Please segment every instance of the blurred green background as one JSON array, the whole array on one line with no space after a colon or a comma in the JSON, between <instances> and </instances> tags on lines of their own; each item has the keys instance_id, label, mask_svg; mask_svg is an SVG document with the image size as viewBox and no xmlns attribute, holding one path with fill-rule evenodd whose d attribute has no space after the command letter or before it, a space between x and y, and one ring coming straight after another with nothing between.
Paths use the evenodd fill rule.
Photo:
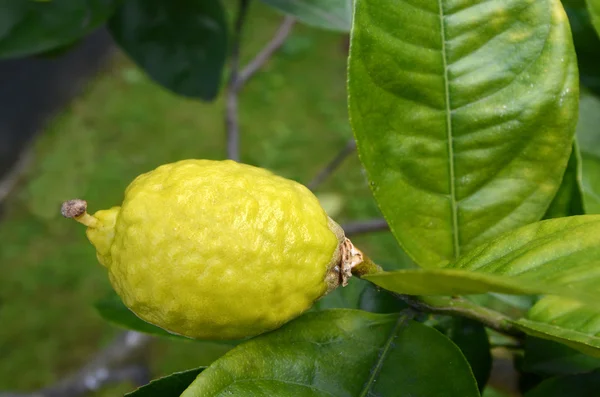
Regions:
<instances>
[{"instance_id":1,"label":"blurred green background","mask_svg":"<svg viewBox=\"0 0 600 397\"><path fill-rule=\"evenodd\" d=\"M136 176L164 163L187 158L223 159L225 155L225 138L222 94L217 102L208 104L176 97L152 82L122 54L117 54L101 74L85 88L84 92L50 123L34 144L32 162L6 202L0 225L0 259L2 273L0 281L0 389L20 391L34 390L50 384L80 367L100 348L109 342L120 330L101 319L93 307L94 302L106 295L110 288L104 269L97 264L93 248L86 240L83 227L59 216L61 201L77 197L86 198L92 211L119 204L125 187ZM306 184L352 137L346 110L346 41L344 36L298 25L284 46L246 86L240 97L240 115L242 162L271 169L279 174ZM339 223L380 216L355 153L316 191ZM222 345L160 339L153 344L148 352L152 377L206 364L228 349ZM281 21L281 16L258 5L253 5L244 34L243 62L250 60L271 37ZM390 233L381 232L354 238L354 242L377 261L394 264L405 260ZM132 384L107 388L96 395L113 396L132 389Z\"/></svg>"}]
</instances>

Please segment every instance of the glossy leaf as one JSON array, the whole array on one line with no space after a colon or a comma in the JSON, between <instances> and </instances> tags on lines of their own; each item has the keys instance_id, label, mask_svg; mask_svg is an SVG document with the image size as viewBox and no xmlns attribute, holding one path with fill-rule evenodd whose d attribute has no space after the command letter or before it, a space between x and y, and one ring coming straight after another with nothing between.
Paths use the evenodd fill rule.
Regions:
<instances>
[{"instance_id":1,"label":"glossy leaf","mask_svg":"<svg viewBox=\"0 0 600 397\"><path fill-rule=\"evenodd\" d=\"M568 160L577 117L578 81L576 60L567 18L559 0L522 1L518 0L496 1L479 0L470 2L357 0L356 5L349 64L349 103L351 120L361 160L366 168L374 195L395 236L408 254L422 267L440 267L506 231L541 219L557 191Z\"/></svg>"},{"instance_id":2,"label":"glossy leaf","mask_svg":"<svg viewBox=\"0 0 600 397\"><path fill-rule=\"evenodd\" d=\"M8 0L0 0L0 58L15 58L51 50L71 44L94 30L105 22L111 15L121 0L92 0L84 1L62 0L42 1Z\"/></svg>"},{"instance_id":3,"label":"glossy leaf","mask_svg":"<svg viewBox=\"0 0 600 397\"><path fill-rule=\"evenodd\" d=\"M221 81L221 76L227 53L227 25L224 11L219 1L205 1L183 0L178 1L146 0L127 0L110 20L109 27L113 37L135 62L142 67L153 80L177 94L189 97L196 97L205 100L212 100L217 96Z\"/></svg>"},{"instance_id":4,"label":"glossy leaf","mask_svg":"<svg viewBox=\"0 0 600 397\"><path fill-rule=\"evenodd\" d=\"M441 269L411 269L378 273L363 277L383 288L402 294L417 295L464 295L494 292L513 294L530 294L549 293L573 297L600 306L600 221L600 215L585 215L581 216L554 219L538 222L507 233L493 241L476 248L456 262Z\"/></svg>"},{"instance_id":5,"label":"glossy leaf","mask_svg":"<svg viewBox=\"0 0 600 397\"><path fill-rule=\"evenodd\" d=\"M525 397L563 397L567 396L580 397L597 397L600 389L600 371L595 371L587 374L572 375L548 379L542 382L533 389L525 393Z\"/></svg>"},{"instance_id":6,"label":"glossy leaf","mask_svg":"<svg viewBox=\"0 0 600 397\"><path fill-rule=\"evenodd\" d=\"M293 16L302 22L316 27L339 31L349 31L352 23L353 4L353 0L262 0L264 3L285 13Z\"/></svg>"},{"instance_id":7,"label":"glossy leaf","mask_svg":"<svg viewBox=\"0 0 600 397\"><path fill-rule=\"evenodd\" d=\"M596 357L600 357L600 310L596 307L587 306L582 302L554 296L549 296L540 300L529 312L527 318L516 321L515 325L530 335L559 342L584 353Z\"/></svg>"},{"instance_id":8,"label":"glossy leaf","mask_svg":"<svg viewBox=\"0 0 600 397\"><path fill-rule=\"evenodd\" d=\"M545 214L543 219L548 219L562 217L577 215L582 215L586 212L584 210L581 165L581 155L577 144L574 144L560 187Z\"/></svg>"},{"instance_id":9,"label":"glossy leaf","mask_svg":"<svg viewBox=\"0 0 600 397\"><path fill-rule=\"evenodd\" d=\"M185 371L177 372L172 374L152 381L148 384L139 388L133 392L126 394L125 397L179 397L194 380L206 367L201 367Z\"/></svg>"},{"instance_id":10,"label":"glossy leaf","mask_svg":"<svg viewBox=\"0 0 600 397\"><path fill-rule=\"evenodd\" d=\"M524 355L521 368L523 371L533 373L544 376L551 376L571 374L587 372L600 367L600 358L589 356L560 343L550 340L527 336L525 342Z\"/></svg>"},{"instance_id":11,"label":"glossy leaf","mask_svg":"<svg viewBox=\"0 0 600 397\"><path fill-rule=\"evenodd\" d=\"M588 9L589 11L592 22L599 36L600 36L600 0L587 0Z\"/></svg>"},{"instance_id":12,"label":"glossy leaf","mask_svg":"<svg viewBox=\"0 0 600 397\"><path fill-rule=\"evenodd\" d=\"M353 310L331 310L307 314L275 331L258 337L240 345L215 362L201 374L184 393L181 397L207 397L221 395L296 397L301 396L346 397L383 395L400 397L417 396L424 397L433 396L462 397L479 396L475 381L467 362L456 346L445 336L433 329L397 314L375 314Z\"/></svg>"}]
</instances>

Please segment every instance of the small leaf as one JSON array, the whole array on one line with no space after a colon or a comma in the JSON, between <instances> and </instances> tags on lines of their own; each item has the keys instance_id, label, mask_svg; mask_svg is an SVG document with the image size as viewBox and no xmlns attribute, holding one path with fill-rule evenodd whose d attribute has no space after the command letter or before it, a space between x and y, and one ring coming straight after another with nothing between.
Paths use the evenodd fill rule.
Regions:
<instances>
[{"instance_id":1,"label":"small leaf","mask_svg":"<svg viewBox=\"0 0 600 397\"><path fill-rule=\"evenodd\" d=\"M527 336L525 340L524 356L521 369L525 372L534 373L543 376L550 376L563 375L587 372L600 367L600 358L589 356L562 344L554 341Z\"/></svg>"},{"instance_id":2,"label":"small leaf","mask_svg":"<svg viewBox=\"0 0 600 397\"><path fill-rule=\"evenodd\" d=\"M221 76L227 53L227 28L225 14L219 1L206 1L184 0L177 1L147 0L126 0L110 20L109 27L114 39L156 82L177 94L189 97L196 97L206 100L212 100L217 96L221 81Z\"/></svg>"},{"instance_id":3,"label":"small leaf","mask_svg":"<svg viewBox=\"0 0 600 397\"><path fill-rule=\"evenodd\" d=\"M14 58L52 50L61 47L67 46L88 34L101 25L110 17L121 0L92 0L84 1L62 0L54 0L45 2L21 0L0 0L0 58Z\"/></svg>"},{"instance_id":4,"label":"small leaf","mask_svg":"<svg viewBox=\"0 0 600 397\"><path fill-rule=\"evenodd\" d=\"M206 367L200 367L193 369L175 373L152 381L148 384L139 388L133 392L126 394L125 397L179 397L185 390Z\"/></svg>"},{"instance_id":5,"label":"small leaf","mask_svg":"<svg viewBox=\"0 0 600 397\"><path fill-rule=\"evenodd\" d=\"M352 23L353 0L262 0L264 3L285 13L293 16L302 22L316 27L345 32L349 31Z\"/></svg>"},{"instance_id":6,"label":"small leaf","mask_svg":"<svg viewBox=\"0 0 600 397\"><path fill-rule=\"evenodd\" d=\"M525 397L563 397L567 396L580 397L597 397L600 389L600 371L595 371L587 374L572 375L548 379L542 382L533 389L525 393Z\"/></svg>"},{"instance_id":7,"label":"small leaf","mask_svg":"<svg viewBox=\"0 0 600 397\"><path fill-rule=\"evenodd\" d=\"M582 187L581 164L581 155L577 144L575 143L572 150L566 170L559 189L544 216L544 219L548 219L562 217L585 214L584 209Z\"/></svg>"},{"instance_id":8,"label":"small leaf","mask_svg":"<svg viewBox=\"0 0 600 397\"><path fill-rule=\"evenodd\" d=\"M600 311L579 301L552 296L547 296L539 301L530 311L527 318L515 321L514 324L530 335L545 339L554 340L589 355L600 358Z\"/></svg>"},{"instance_id":9,"label":"small leaf","mask_svg":"<svg viewBox=\"0 0 600 397\"><path fill-rule=\"evenodd\" d=\"M384 288L397 293L413 295L465 295L495 292L510 294L534 294L547 293L572 297L600 306L600 215L587 215L553 219L535 223L507 233L493 241L476 248L456 262L441 269L410 269L378 273L363 277Z\"/></svg>"},{"instance_id":10,"label":"small leaf","mask_svg":"<svg viewBox=\"0 0 600 397\"><path fill-rule=\"evenodd\" d=\"M568 160L577 118L578 86L577 64L567 17L559 0L451 1L420 1L356 0L349 64L349 109L359 154L367 172L373 193L397 240L418 265L425 267L440 267L505 232L541 219L557 191Z\"/></svg>"},{"instance_id":11,"label":"small leaf","mask_svg":"<svg viewBox=\"0 0 600 397\"><path fill-rule=\"evenodd\" d=\"M457 347L446 337L434 329L413 321L401 314L375 314L354 310L339 309L306 314L277 330L258 337L236 347L205 370L182 395L182 397L207 397L220 395L261 396L312 396L326 397L367 396L472 397L479 396L476 384L467 362Z\"/></svg>"},{"instance_id":12,"label":"small leaf","mask_svg":"<svg viewBox=\"0 0 600 397\"><path fill-rule=\"evenodd\" d=\"M359 309L375 313L396 313L408 308L407 304L390 293L370 283L361 282L365 286L360 296Z\"/></svg>"},{"instance_id":13,"label":"small leaf","mask_svg":"<svg viewBox=\"0 0 600 397\"><path fill-rule=\"evenodd\" d=\"M592 22L599 36L600 36L600 0L587 0L588 9L589 11Z\"/></svg>"}]
</instances>

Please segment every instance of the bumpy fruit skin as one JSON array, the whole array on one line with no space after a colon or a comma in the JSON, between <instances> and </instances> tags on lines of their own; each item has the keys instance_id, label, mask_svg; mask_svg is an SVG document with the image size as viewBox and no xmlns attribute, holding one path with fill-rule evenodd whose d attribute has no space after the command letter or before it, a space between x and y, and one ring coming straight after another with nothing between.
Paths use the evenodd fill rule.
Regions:
<instances>
[{"instance_id":1,"label":"bumpy fruit skin","mask_svg":"<svg viewBox=\"0 0 600 397\"><path fill-rule=\"evenodd\" d=\"M174 333L196 338L219 339L236 339L259 334L276 328L310 308L314 301L327 293L333 265L338 254L339 238L330 228L328 217L313 194L303 186L262 169L230 161L187 160L162 166L135 179L127 189L122 206L94 213L102 226L88 229L88 238L96 246L99 261L108 268L111 283L126 305L141 318Z\"/></svg>"}]
</instances>

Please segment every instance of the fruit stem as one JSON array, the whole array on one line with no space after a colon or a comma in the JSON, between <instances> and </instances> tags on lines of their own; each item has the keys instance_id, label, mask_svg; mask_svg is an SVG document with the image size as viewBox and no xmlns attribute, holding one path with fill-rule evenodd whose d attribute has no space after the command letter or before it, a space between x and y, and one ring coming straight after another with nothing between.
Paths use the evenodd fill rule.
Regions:
<instances>
[{"instance_id":1,"label":"fruit stem","mask_svg":"<svg viewBox=\"0 0 600 397\"><path fill-rule=\"evenodd\" d=\"M360 250L354 246L348 238L345 238L344 243L342 246L342 274L347 277L344 280L343 286L347 285L347 278L353 276L361 277L365 275L382 272L383 270L380 266L376 264Z\"/></svg>"},{"instance_id":2,"label":"fruit stem","mask_svg":"<svg viewBox=\"0 0 600 397\"><path fill-rule=\"evenodd\" d=\"M363 254L363 260L352 268L352 273L354 276L361 277L367 275L378 273L384 271L380 266L376 264L368 257Z\"/></svg>"},{"instance_id":3,"label":"fruit stem","mask_svg":"<svg viewBox=\"0 0 600 397\"><path fill-rule=\"evenodd\" d=\"M87 213L87 203L85 200L77 199L66 201L62 204L61 209L61 213L64 217L73 219L82 224L86 226L91 228L95 228L99 226L100 222L97 218Z\"/></svg>"}]
</instances>

